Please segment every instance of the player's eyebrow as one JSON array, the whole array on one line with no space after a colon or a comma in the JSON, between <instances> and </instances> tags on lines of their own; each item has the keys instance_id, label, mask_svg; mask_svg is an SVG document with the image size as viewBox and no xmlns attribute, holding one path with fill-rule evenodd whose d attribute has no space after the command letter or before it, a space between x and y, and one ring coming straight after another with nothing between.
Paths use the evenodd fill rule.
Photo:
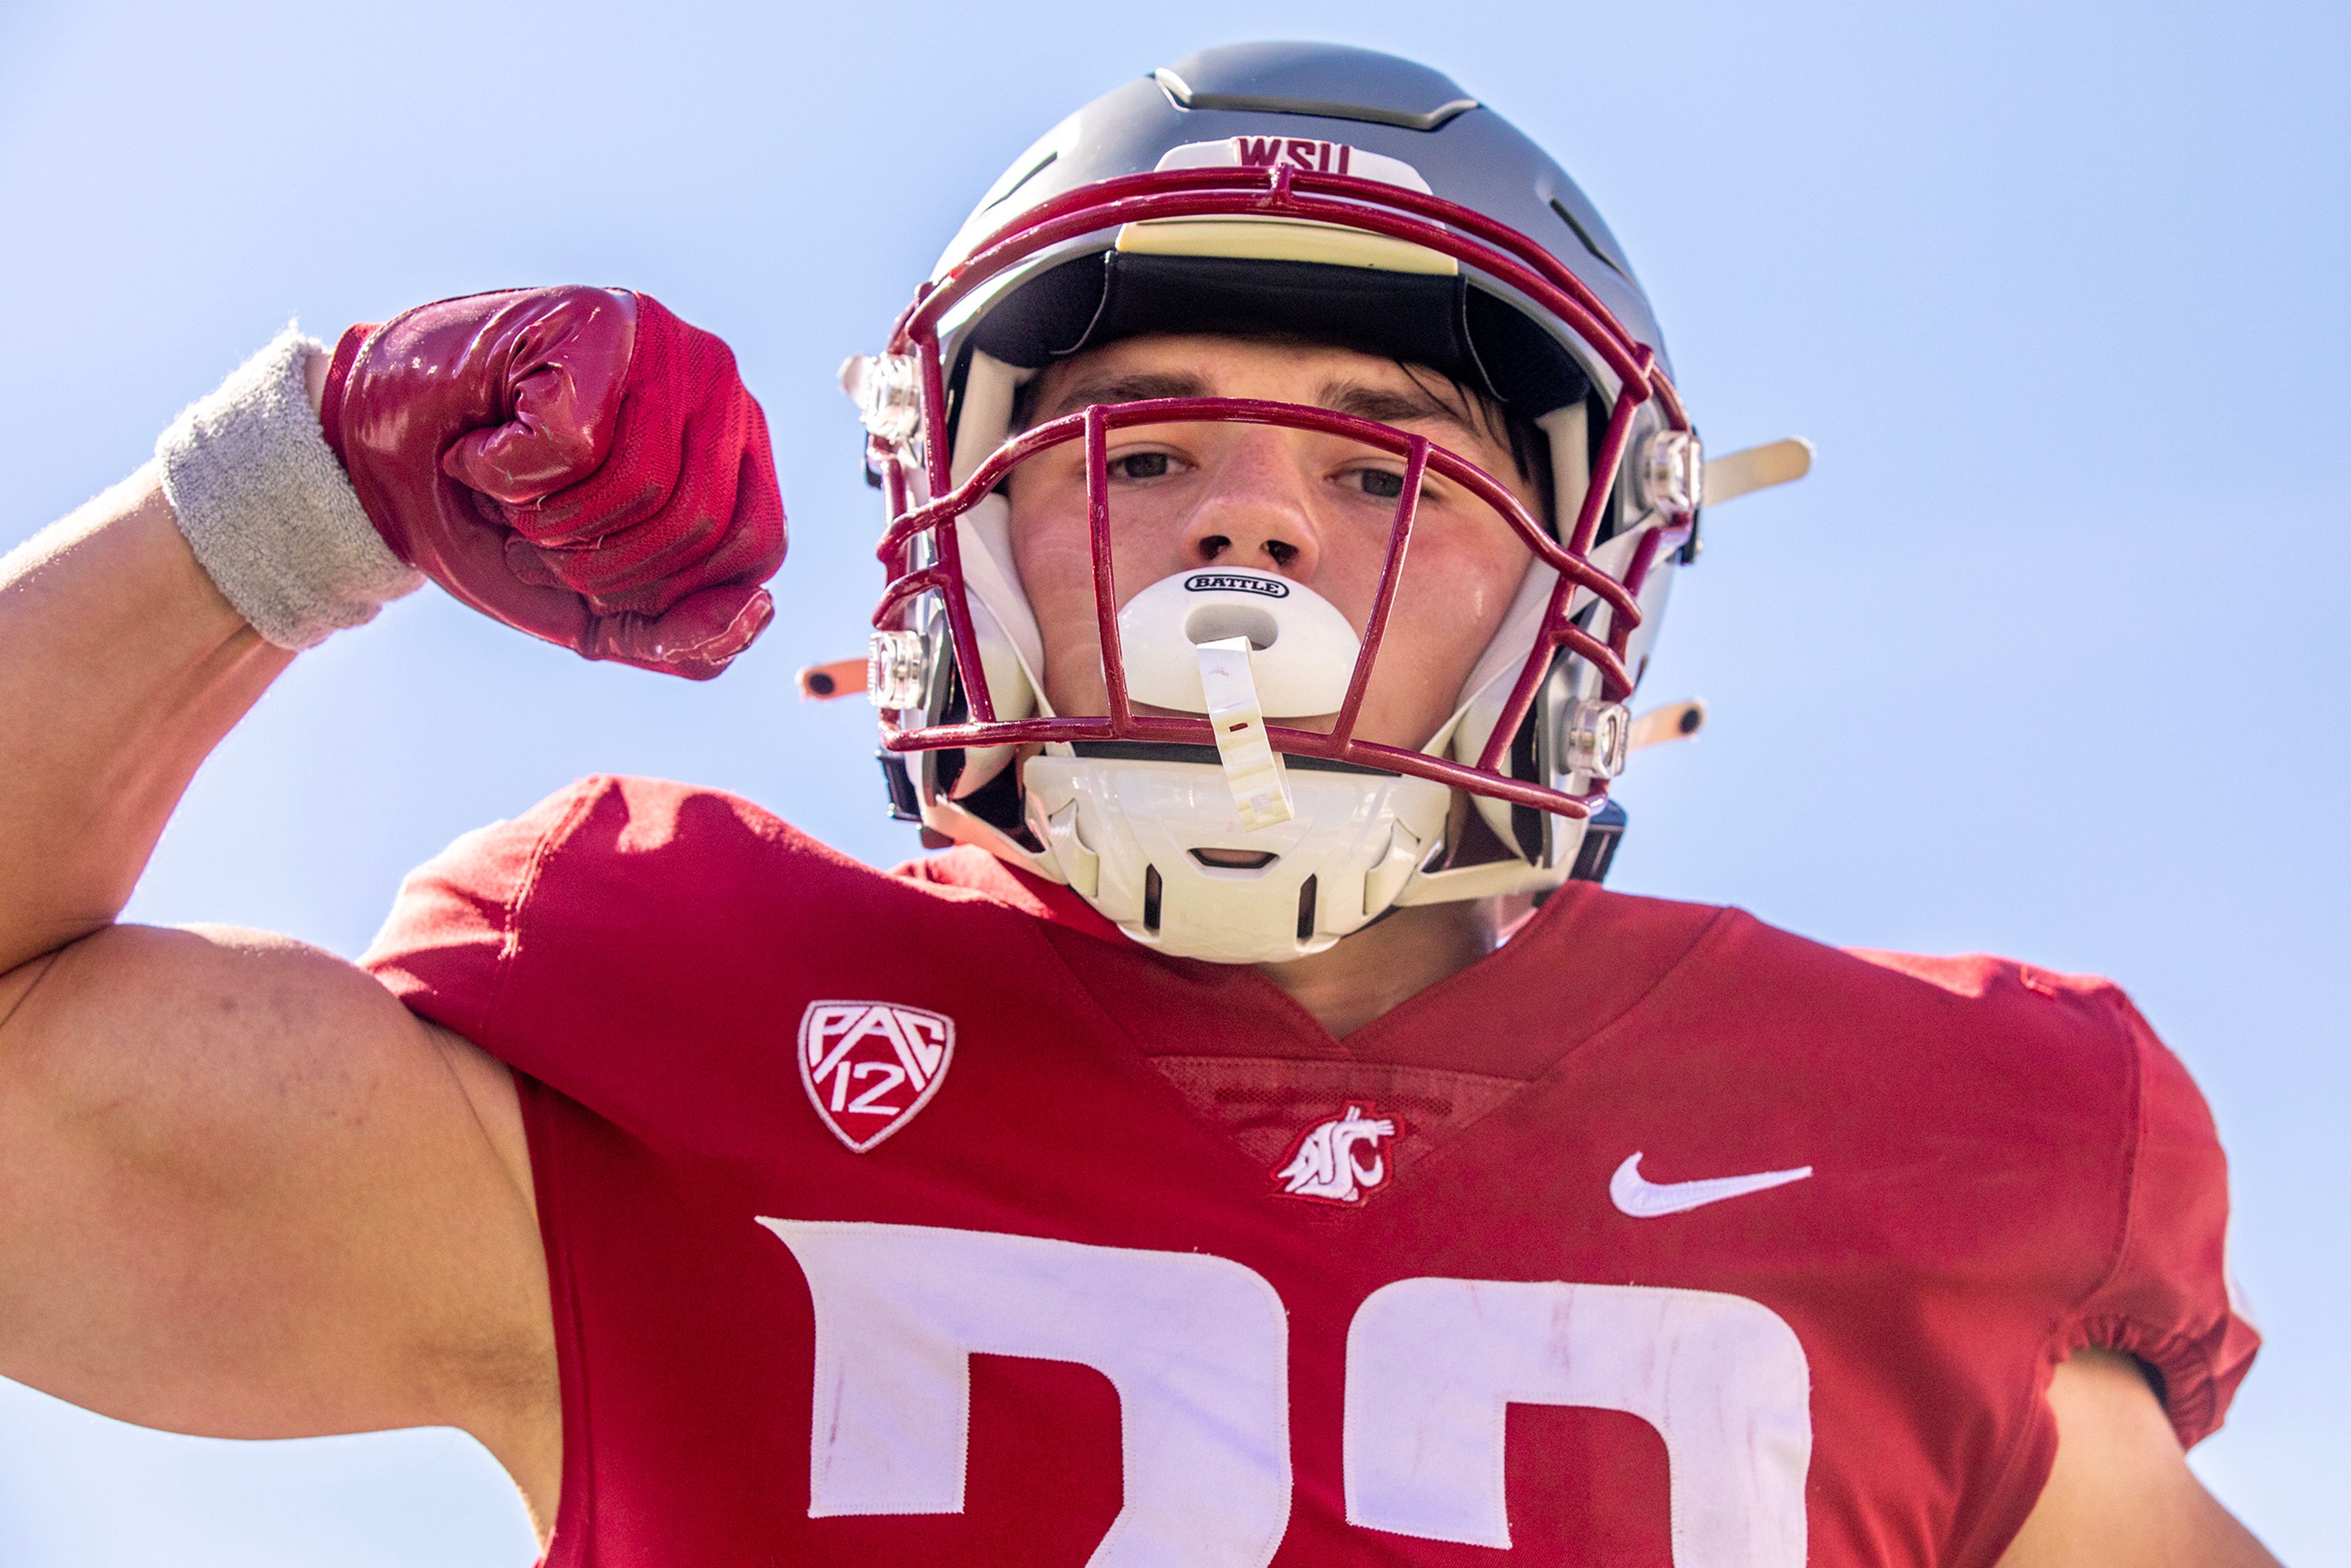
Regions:
<instances>
[{"instance_id":1,"label":"player's eyebrow","mask_svg":"<svg viewBox=\"0 0 2351 1568\"><path fill-rule=\"evenodd\" d=\"M1198 375L1187 372L1137 371L1081 381L1064 390L1049 408L1040 412L1032 423L1041 424L1092 405L1164 399L1207 396L1207 384Z\"/></svg>"},{"instance_id":2,"label":"player's eyebrow","mask_svg":"<svg viewBox=\"0 0 2351 1568\"><path fill-rule=\"evenodd\" d=\"M1473 428L1458 410L1447 406L1439 399L1417 389L1409 391L1352 381L1334 381L1319 389L1318 402L1332 411L1385 424L1399 425L1418 421L1433 421L1450 425L1468 436L1483 438L1487 433Z\"/></svg>"}]
</instances>

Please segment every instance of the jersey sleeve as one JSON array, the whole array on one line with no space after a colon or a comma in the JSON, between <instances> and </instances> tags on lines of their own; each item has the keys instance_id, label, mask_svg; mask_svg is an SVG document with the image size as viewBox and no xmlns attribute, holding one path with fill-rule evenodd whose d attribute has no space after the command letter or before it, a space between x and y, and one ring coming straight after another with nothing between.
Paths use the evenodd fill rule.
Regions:
<instances>
[{"instance_id":1,"label":"jersey sleeve","mask_svg":"<svg viewBox=\"0 0 2351 1568\"><path fill-rule=\"evenodd\" d=\"M2191 1446L2217 1429L2259 1346L2259 1335L2235 1301L2225 1255L2230 1201L2225 1161L2207 1104L2186 1070L2119 990L2100 987L2127 1039L2137 1067L2137 1101L2122 1225L2110 1269L2075 1312L2059 1354L2087 1345L2129 1354L2157 1374L2168 1415L2183 1446Z\"/></svg>"},{"instance_id":2,"label":"jersey sleeve","mask_svg":"<svg viewBox=\"0 0 2351 1568\"><path fill-rule=\"evenodd\" d=\"M817 975L833 975L855 954L883 962L922 940L909 934L910 903L946 904L938 892L870 870L810 840L747 800L662 779L592 776L561 790L520 817L466 834L406 878L386 922L360 962L413 1012L455 1031L510 1067L614 1120L636 1115L693 1061L765 1021ZM695 998L704 1027L681 1026L684 997ZM714 1075L739 1070L739 1062L701 1062Z\"/></svg>"},{"instance_id":3,"label":"jersey sleeve","mask_svg":"<svg viewBox=\"0 0 2351 1568\"><path fill-rule=\"evenodd\" d=\"M520 915L542 862L608 784L586 779L551 796L523 815L467 832L404 878L383 925L359 961L413 1011L485 1046L491 1040L498 995L517 951Z\"/></svg>"}]
</instances>

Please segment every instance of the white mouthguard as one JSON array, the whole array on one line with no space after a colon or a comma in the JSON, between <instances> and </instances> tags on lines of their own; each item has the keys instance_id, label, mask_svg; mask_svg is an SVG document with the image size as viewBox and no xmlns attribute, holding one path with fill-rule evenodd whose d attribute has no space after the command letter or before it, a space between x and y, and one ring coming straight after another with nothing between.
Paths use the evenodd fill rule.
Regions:
<instances>
[{"instance_id":1,"label":"white mouthguard","mask_svg":"<svg viewBox=\"0 0 2351 1568\"><path fill-rule=\"evenodd\" d=\"M1136 700L1175 712L1204 713L1209 710L1196 649L1209 643L1240 637L1249 643L1251 674L1267 717L1295 718L1335 713L1342 706L1360 646L1355 632L1336 607L1304 585L1265 571L1205 569L1176 573L1146 588L1121 611L1118 622L1128 693Z\"/></svg>"},{"instance_id":2,"label":"white mouthguard","mask_svg":"<svg viewBox=\"0 0 2351 1568\"><path fill-rule=\"evenodd\" d=\"M1173 574L1142 591L1118 616L1123 664L1131 697L1170 711L1206 714L1214 728L1218 753L1244 827L1251 831L1292 819L1293 809L1280 758L1271 748L1265 727L1266 717L1302 717L1334 713L1343 706L1361 645L1352 627L1336 607L1304 585L1270 573L1243 569L1206 569Z\"/></svg>"}]
</instances>

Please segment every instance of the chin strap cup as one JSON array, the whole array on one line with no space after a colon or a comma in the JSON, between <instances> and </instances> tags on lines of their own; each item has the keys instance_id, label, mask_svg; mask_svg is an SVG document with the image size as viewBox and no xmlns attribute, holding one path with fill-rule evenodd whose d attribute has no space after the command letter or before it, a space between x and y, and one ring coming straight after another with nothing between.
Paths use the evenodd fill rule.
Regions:
<instances>
[{"instance_id":1,"label":"chin strap cup","mask_svg":"<svg viewBox=\"0 0 2351 1568\"><path fill-rule=\"evenodd\" d=\"M1219 758L1244 830L1251 832L1293 820L1294 809L1280 758L1270 747L1250 662L1251 643L1246 635L1197 643L1196 653L1208 720L1214 729Z\"/></svg>"}]
</instances>

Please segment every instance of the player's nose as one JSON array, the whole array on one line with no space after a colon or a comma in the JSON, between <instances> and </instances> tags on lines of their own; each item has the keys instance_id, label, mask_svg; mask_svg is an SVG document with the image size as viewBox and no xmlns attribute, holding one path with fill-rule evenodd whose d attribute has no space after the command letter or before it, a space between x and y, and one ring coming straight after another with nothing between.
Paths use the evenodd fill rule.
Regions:
<instances>
[{"instance_id":1,"label":"player's nose","mask_svg":"<svg viewBox=\"0 0 2351 1568\"><path fill-rule=\"evenodd\" d=\"M1179 544L1180 570L1203 565L1252 568L1310 582L1320 563L1322 539L1311 515L1308 476L1283 432L1269 426L1238 427L1210 465L1207 486L1187 520Z\"/></svg>"}]
</instances>

